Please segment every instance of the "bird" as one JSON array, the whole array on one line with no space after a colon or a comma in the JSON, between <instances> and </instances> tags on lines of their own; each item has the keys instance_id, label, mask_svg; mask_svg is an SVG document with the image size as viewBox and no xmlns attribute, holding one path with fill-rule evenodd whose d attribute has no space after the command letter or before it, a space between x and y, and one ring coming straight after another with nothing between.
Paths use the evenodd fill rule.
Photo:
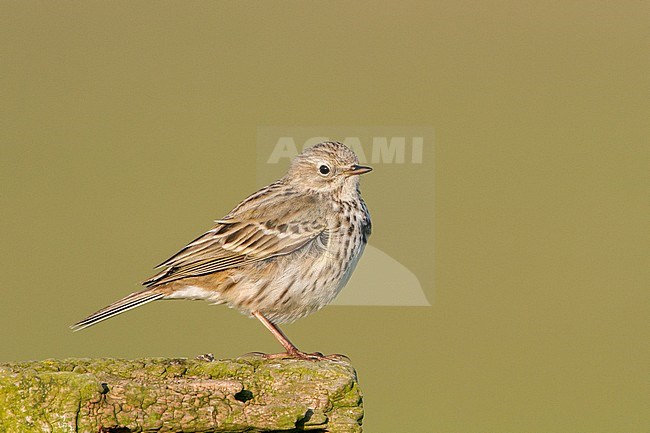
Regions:
<instances>
[{"instance_id":1,"label":"bird","mask_svg":"<svg viewBox=\"0 0 650 433\"><path fill-rule=\"evenodd\" d=\"M260 321L282 345L286 352L266 356L271 356L316 360L327 357L320 352L308 353L300 351L277 325L291 323L316 311L333 301L350 278L364 250L371 232L371 217L360 192L359 175L372 171L371 167L360 165L356 153L338 141L325 141L308 148L294 158L285 176L247 197L203 234L195 239L170 258L157 266L158 273L142 283L143 288L101 309L71 326L75 332L137 307L159 300L185 299L207 301L214 304L224 304Z\"/></svg>"}]
</instances>

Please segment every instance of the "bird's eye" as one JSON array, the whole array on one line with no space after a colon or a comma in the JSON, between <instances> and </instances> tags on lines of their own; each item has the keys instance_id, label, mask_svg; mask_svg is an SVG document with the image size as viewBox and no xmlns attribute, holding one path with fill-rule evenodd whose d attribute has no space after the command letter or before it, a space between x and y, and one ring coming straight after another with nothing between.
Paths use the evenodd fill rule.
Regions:
<instances>
[{"instance_id":1,"label":"bird's eye","mask_svg":"<svg viewBox=\"0 0 650 433\"><path fill-rule=\"evenodd\" d=\"M329 168L326 164L320 165L319 170L319 171L321 175L326 176L330 173L330 166Z\"/></svg>"}]
</instances>

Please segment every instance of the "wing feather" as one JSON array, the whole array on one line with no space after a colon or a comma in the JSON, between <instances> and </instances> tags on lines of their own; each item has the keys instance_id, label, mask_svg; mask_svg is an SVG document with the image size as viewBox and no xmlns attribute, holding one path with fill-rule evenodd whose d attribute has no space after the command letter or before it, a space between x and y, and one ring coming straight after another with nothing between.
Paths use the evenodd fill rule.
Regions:
<instances>
[{"instance_id":1,"label":"wing feather","mask_svg":"<svg viewBox=\"0 0 650 433\"><path fill-rule=\"evenodd\" d=\"M325 221L318 214L301 212L300 200L275 203L271 206L258 206L254 208L255 212L247 211L246 206L239 205L235 210L242 210L236 214L232 212L226 218L216 221L214 227L191 242L174 256L158 266L165 269L143 283L148 286L155 286L184 278L203 275L242 266L293 252L299 249L318 238L327 228Z\"/></svg>"}]
</instances>

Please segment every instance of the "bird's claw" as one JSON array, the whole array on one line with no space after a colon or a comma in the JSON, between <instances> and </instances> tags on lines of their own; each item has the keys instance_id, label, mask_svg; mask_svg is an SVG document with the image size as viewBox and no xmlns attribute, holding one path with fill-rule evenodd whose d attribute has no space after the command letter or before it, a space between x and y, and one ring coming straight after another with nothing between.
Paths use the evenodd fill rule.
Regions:
<instances>
[{"instance_id":1,"label":"bird's claw","mask_svg":"<svg viewBox=\"0 0 650 433\"><path fill-rule=\"evenodd\" d=\"M252 352L246 355L262 356L266 359L293 359L315 361L329 360L334 361L349 360L348 356L337 354L325 355L320 352L307 353L296 349L296 350L272 354L267 354L259 352Z\"/></svg>"}]
</instances>

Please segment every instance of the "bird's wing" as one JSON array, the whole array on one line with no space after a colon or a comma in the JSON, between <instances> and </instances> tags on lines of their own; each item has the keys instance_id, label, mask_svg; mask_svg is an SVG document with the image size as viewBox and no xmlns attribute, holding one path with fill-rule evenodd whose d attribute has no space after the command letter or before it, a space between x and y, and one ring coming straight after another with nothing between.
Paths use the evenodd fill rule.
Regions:
<instances>
[{"instance_id":1,"label":"bird's wing","mask_svg":"<svg viewBox=\"0 0 650 433\"><path fill-rule=\"evenodd\" d=\"M326 222L313 212L306 212L299 199L295 204L284 201L270 205L263 204L255 208L255 212L232 212L224 220L218 220L213 228L189 244L175 255L160 265L164 269L158 274L143 283L148 286L153 286L184 278L203 275L241 266L273 257L291 253L311 242L326 231ZM266 213L268 217L264 218L266 206L270 206Z\"/></svg>"}]
</instances>

